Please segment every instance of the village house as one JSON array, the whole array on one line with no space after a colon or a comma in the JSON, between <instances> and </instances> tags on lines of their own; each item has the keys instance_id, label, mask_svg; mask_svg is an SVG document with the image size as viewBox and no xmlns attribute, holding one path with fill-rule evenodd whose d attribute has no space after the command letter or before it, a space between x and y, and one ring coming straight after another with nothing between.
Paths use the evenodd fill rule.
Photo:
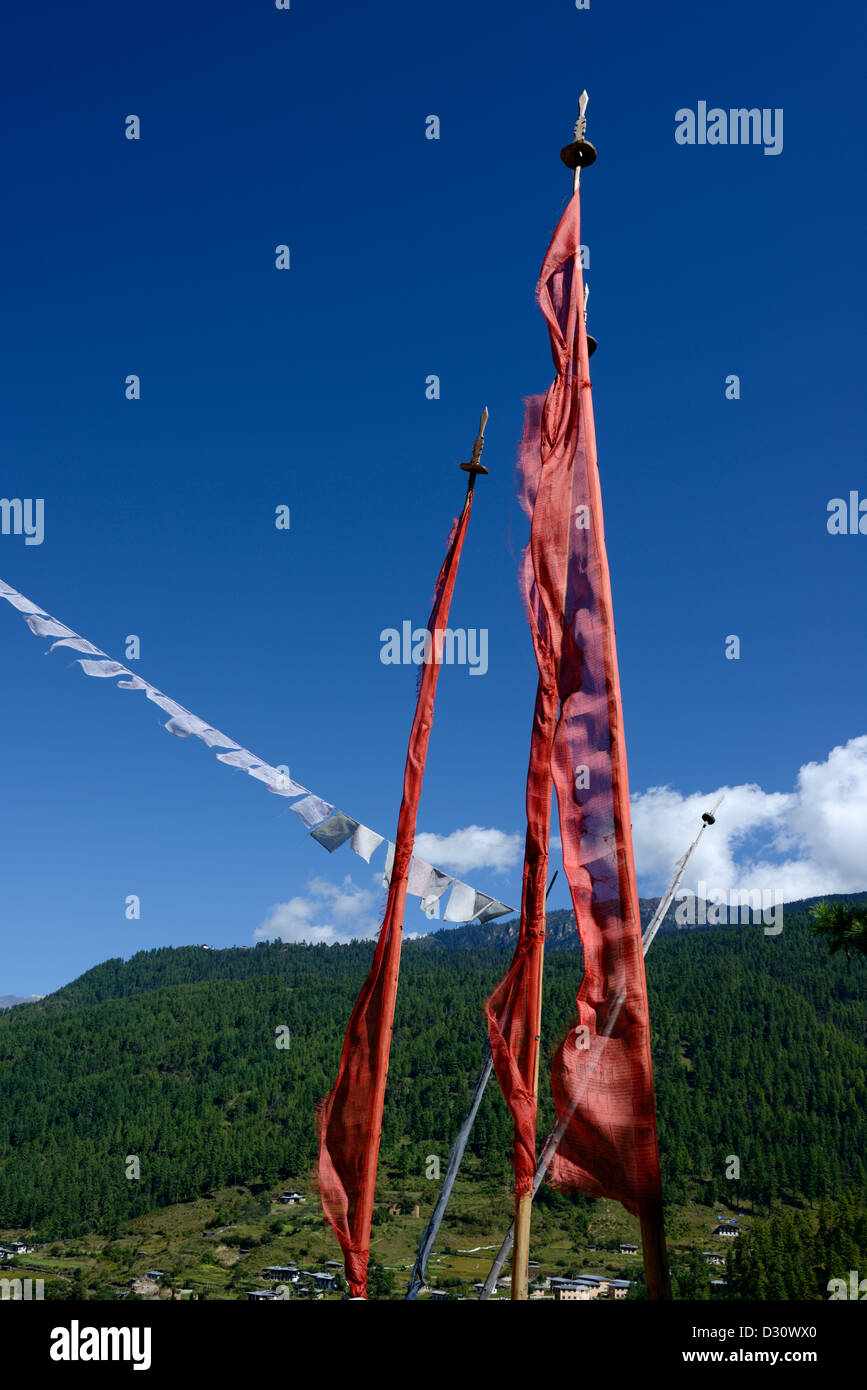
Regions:
<instances>
[{"instance_id":1,"label":"village house","mask_svg":"<svg viewBox=\"0 0 867 1390\"><path fill-rule=\"evenodd\" d=\"M609 1281L609 1297L615 1299L625 1299L631 1286L632 1281L619 1279Z\"/></svg>"},{"instance_id":2,"label":"village house","mask_svg":"<svg viewBox=\"0 0 867 1390\"><path fill-rule=\"evenodd\" d=\"M249 1290L246 1296L248 1301L270 1301L278 1299L275 1291L271 1290Z\"/></svg>"},{"instance_id":3,"label":"village house","mask_svg":"<svg viewBox=\"0 0 867 1390\"><path fill-rule=\"evenodd\" d=\"M274 1265L263 1268L260 1276L266 1281L277 1283L297 1283L300 1276L299 1268L294 1265L282 1266Z\"/></svg>"},{"instance_id":4,"label":"village house","mask_svg":"<svg viewBox=\"0 0 867 1390\"><path fill-rule=\"evenodd\" d=\"M713 1232L715 1236L723 1238L733 1238L738 1237L740 1233L737 1221L733 1219L721 1220Z\"/></svg>"},{"instance_id":5,"label":"village house","mask_svg":"<svg viewBox=\"0 0 867 1390\"><path fill-rule=\"evenodd\" d=\"M707 1264L714 1266L724 1266L725 1262L725 1258L719 1251L702 1251L701 1253Z\"/></svg>"},{"instance_id":6,"label":"village house","mask_svg":"<svg viewBox=\"0 0 867 1390\"><path fill-rule=\"evenodd\" d=\"M302 1194L294 1191L290 1192L288 1191L280 1194L279 1201L285 1205L301 1204L305 1200Z\"/></svg>"},{"instance_id":7,"label":"village house","mask_svg":"<svg viewBox=\"0 0 867 1390\"><path fill-rule=\"evenodd\" d=\"M634 1243L622 1241L619 1246L619 1254L638 1254L638 1245Z\"/></svg>"},{"instance_id":8,"label":"village house","mask_svg":"<svg viewBox=\"0 0 867 1390\"><path fill-rule=\"evenodd\" d=\"M577 1282L571 1283L565 1283L553 1288L553 1301L587 1301L598 1297L600 1292L598 1288L585 1285Z\"/></svg>"},{"instance_id":9,"label":"village house","mask_svg":"<svg viewBox=\"0 0 867 1390\"><path fill-rule=\"evenodd\" d=\"M584 1274L572 1279L554 1277L550 1278L550 1287L555 1301L584 1301L597 1298L618 1299L626 1299L632 1281Z\"/></svg>"}]
</instances>

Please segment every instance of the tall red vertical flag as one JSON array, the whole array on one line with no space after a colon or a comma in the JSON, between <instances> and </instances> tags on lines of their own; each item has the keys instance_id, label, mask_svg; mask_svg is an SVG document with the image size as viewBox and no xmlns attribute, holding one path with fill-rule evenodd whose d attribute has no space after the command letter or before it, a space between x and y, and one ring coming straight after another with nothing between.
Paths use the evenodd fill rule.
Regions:
<instances>
[{"instance_id":1,"label":"tall red vertical flag","mask_svg":"<svg viewBox=\"0 0 867 1390\"><path fill-rule=\"evenodd\" d=\"M528 822L520 934L511 969L487 1003L494 1066L516 1125L515 1171L518 1192L531 1186L535 1157L533 990L541 965L551 786L556 790L564 863L583 951L584 971L577 998L578 1016L556 1053L551 1078L561 1136L550 1174L557 1185L615 1199L646 1220L659 1219L661 1199L646 990L632 843L623 721L591 397L580 254L580 206L577 188L554 234L539 277L538 300L548 326L556 376L546 396L528 400L519 463L521 501L532 522L521 578L539 672L527 791Z\"/></svg>"},{"instance_id":2,"label":"tall red vertical flag","mask_svg":"<svg viewBox=\"0 0 867 1390\"><path fill-rule=\"evenodd\" d=\"M405 900L443 640L439 635L445 631L460 558L471 511L475 473L471 471L465 506L453 529L439 578L428 626L427 658L421 674L415 714L410 735L387 903L372 965L353 1010L346 1033L336 1083L319 1111L319 1190L324 1214L334 1229L343 1250L347 1283L351 1296L365 1298L371 1224L392 1028L398 981ZM474 449L474 469L481 451L481 433Z\"/></svg>"}]
</instances>

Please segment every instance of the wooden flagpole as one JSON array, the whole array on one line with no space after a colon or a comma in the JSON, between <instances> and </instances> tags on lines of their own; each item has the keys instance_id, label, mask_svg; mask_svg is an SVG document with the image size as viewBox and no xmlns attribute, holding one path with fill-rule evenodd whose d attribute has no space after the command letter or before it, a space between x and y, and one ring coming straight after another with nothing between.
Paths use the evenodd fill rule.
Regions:
<instances>
[{"instance_id":1,"label":"wooden flagpole","mask_svg":"<svg viewBox=\"0 0 867 1390\"><path fill-rule=\"evenodd\" d=\"M516 1301L528 1300L529 1247L533 1194L532 1190L521 1196L516 1195L514 1225L514 1242L512 1259L511 1300ZM589 98L585 89L579 99L579 115L575 125L573 143L561 150L561 160L574 171L573 194L578 190L581 168L593 163L596 158L595 148L584 137L586 125L585 111ZM543 951L540 951L529 986L533 1005L533 1031L536 1049L533 1094L534 1103L538 1103L542 992ZM596 346L595 340L588 339L588 350L592 354ZM585 322L586 318L586 298L585 294Z\"/></svg>"},{"instance_id":2,"label":"wooden flagpole","mask_svg":"<svg viewBox=\"0 0 867 1390\"><path fill-rule=\"evenodd\" d=\"M529 1296L528 1288L529 1248L534 1190L532 1189L521 1197L516 1196L514 1229L515 1233L511 1280L511 1300L516 1301L527 1301ZM541 1048L542 984L543 978L544 944L539 953L534 977L530 982L534 1003L534 1023L535 1063L533 1093L534 1102L538 1104L540 1058ZM553 877L546 893L546 901L554 881Z\"/></svg>"},{"instance_id":3,"label":"wooden flagpole","mask_svg":"<svg viewBox=\"0 0 867 1390\"><path fill-rule=\"evenodd\" d=\"M493 1072L493 1060L488 1046L486 1059L475 1086L470 1108L452 1147L444 1181L430 1220L422 1236L405 1299L413 1301L424 1286L427 1264L447 1206L485 1089ZM546 889L546 902L559 872L555 871Z\"/></svg>"},{"instance_id":4,"label":"wooden flagpole","mask_svg":"<svg viewBox=\"0 0 867 1390\"><path fill-rule=\"evenodd\" d=\"M511 1279L511 1300L516 1301L527 1301L528 1295L529 1248L533 1194L532 1189L519 1197L516 1193L514 1227L515 1231ZM538 1104L542 992L544 941L542 947L537 953L532 977L528 983L533 1003L533 1033L535 1052L533 1095L534 1104Z\"/></svg>"},{"instance_id":5,"label":"wooden flagpole","mask_svg":"<svg viewBox=\"0 0 867 1390\"><path fill-rule=\"evenodd\" d=\"M658 1202L644 1208L640 1215L642 1247L647 1293L650 1300L671 1300L671 1291L661 1197ZM581 168L593 163L596 158L596 150L585 138L588 95L585 89L579 99L579 116L575 126L573 143L561 150L561 160L574 170L573 193L579 189ZM588 334L587 343L589 357L597 345ZM623 833L630 834L629 815L627 806ZM584 313L586 326L587 287L585 286ZM620 865L621 874L625 866Z\"/></svg>"},{"instance_id":6,"label":"wooden flagpole","mask_svg":"<svg viewBox=\"0 0 867 1390\"><path fill-rule=\"evenodd\" d=\"M649 1300L672 1299L661 1200L657 1207L646 1208L640 1219L646 1285ZM528 1299L528 1272L530 1223L534 1190L516 1199L512 1269L512 1300ZM575 125L573 142L561 150L561 159L573 172L573 196L579 189L581 168L591 165L596 160L596 149L585 137L588 95L585 89L578 100L579 115ZM541 1028L542 966L541 954L532 984L534 1006L534 1031L536 1042L534 1101L538 1100L539 1036ZM596 350L596 340L587 335L588 357ZM584 311L586 324L587 290L585 286Z\"/></svg>"},{"instance_id":7,"label":"wooden flagpole","mask_svg":"<svg viewBox=\"0 0 867 1390\"><path fill-rule=\"evenodd\" d=\"M677 865L673 879L665 895L660 900L656 910L642 937L642 954L646 955L672 902L690 860L707 828L715 823L715 813L723 799L722 794L710 812L703 813L701 829ZM570 1111L554 1128L548 1136L537 1167L533 1190L534 1198L543 1181L549 1165L553 1158L572 1112ZM513 1249L515 1231L514 1222L506 1235L492 1264L479 1299L484 1301L490 1298L501 1272ZM614 1027L622 1002L621 997L616 999L605 1030L606 1035ZM591 1068L588 1077L593 1074L595 1068ZM580 1095L575 1098L576 1106L580 1099Z\"/></svg>"}]
</instances>

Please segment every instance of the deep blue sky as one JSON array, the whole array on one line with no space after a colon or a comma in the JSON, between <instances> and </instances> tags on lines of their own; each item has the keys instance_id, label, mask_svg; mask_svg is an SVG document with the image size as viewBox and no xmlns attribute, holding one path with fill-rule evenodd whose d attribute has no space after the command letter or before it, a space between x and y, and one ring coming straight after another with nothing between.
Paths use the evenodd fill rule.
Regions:
<instances>
[{"instance_id":1,"label":"deep blue sky","mask_svg":"<svg viewBox=\"0 0 867 1390\"><path fill-rule=\"evenodd\" d=\"M867 485L863 444L863 10L851 4L623 4L597 0L583 13L568 0L397 3L173 3L16 6L3 20L2 496L45 498L47 538L40 547L0 535L0 576L118 658L128 632L142 637L141 674L206 719L378 830L393 834L416 672L379 663L381 627L423 623L482 403L490 409L486 463L452 613L453 625L489 629L489 674L443 670L419 829L444 834L475 823L520 833L535 669L514 575L524 520L512 499L522 396L548 386L551 355L533 296L538 267L571 185L559 158L585 84L598 163L583 176L583 241L590 245L590 328L601 342L592 373L633 790L667 783L684 793L744 782L790 792L801 766L865 730L864 573L867 539L826 534L827 499ZM221 766L200 743L169 738L142 698L86 678L0 604L2 993L45 992L104 957L179 942L248 943L271 905L301 893L314 875L371 885L370 871L345 848L331 859L257 782ZM674 111L700 102L784 109L784 150L676 145ZM515 903L519 878L481 869L465 877ZM142 376L142 400L124 400L126 374ZM726 374L741 375L742 399L724 400ZM276 244L290 244L292 270L274 269ZM741 661L723 659L728 633L741 635ZM128 113L142 117L142 140L123 138ZM128 893L142 897L141 921L123 918ZM277 504L291 506L291 531L273 528ZM442 399L425 400L427 374L441 376ZM425 140L426 115L441 117L441 140Z\"/></svg>"}]
</instances>

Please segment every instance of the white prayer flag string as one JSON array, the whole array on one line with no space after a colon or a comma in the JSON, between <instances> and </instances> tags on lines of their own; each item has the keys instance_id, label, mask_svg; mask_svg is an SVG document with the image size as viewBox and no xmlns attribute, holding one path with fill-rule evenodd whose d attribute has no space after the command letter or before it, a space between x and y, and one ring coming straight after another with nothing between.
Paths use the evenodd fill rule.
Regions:
<instances>
[{"instance_id":1,"label":"white prayer flag string","mask_svg":"<svg viewBox=\"0 0 867 1390\"><path fill-rule=\"evenodd\" d=\"M301 797L288 808L297 814L313 837L331 853L349 839L352 850L368 863L385 838L312 793L281 770L267 764L102 651L0 579L0 596L25 617L25 621L35 636L56 638L48 652L61 646L84 654L74 662L91 678L117 678L118 689L146 691L146 698L170 716L164 727L178 738L196 737L209 747L227 750L216 754L218 760L264 783L272 793L286 797ZM515 910L417 858L412 858L407 891L421 900L421 908L430 917L439 915L439 899L450 885L454 885L445 915L445 921L487 921ZM389 886L395 849L389 841L382 885Z\"/></svg>"}]
</instances>

